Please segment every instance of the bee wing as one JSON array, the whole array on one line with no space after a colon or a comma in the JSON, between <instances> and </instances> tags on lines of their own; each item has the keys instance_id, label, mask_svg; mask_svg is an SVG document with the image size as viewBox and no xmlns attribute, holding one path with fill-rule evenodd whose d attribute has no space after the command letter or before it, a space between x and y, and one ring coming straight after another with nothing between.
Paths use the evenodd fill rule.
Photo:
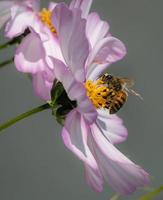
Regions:
<instances>
[{"instance_id":1,"label":"bee wing","mask_svg":"<svg viewBox=\"0 0 163 200\"><path fill-rule=\"evenodd\" d=\"M143 96L142 98L141 94L138 93L131 89L128 89L129 92L134 95L138 97L142 100L143 100Z\"/></svg>"},{"instance_id":2,"label":"bee wing","mask_svg":"<svg viewBox=\"0 0 163 200\"><path fill-rule=\"evenodd\" d=\"M126 91L136 96L138 96L142 101L143 99L143 97L138 93L132 89L131 90L132 86L133 88L134 82L132 79L122 78L121 79L122 82L121 82L124 86Z\"/></svg>"},{"instance_id":3,"label":"bee wing","mask_svg":"<svg viewBox=\"0 0 163 200\"><path fill-rule=\"evenodd\" d=\"M120 81L123 86L124 84L124 87L129 88L133 87L134 83L134 80L126 78L119 78L119 82Z\"/></svg>"}]
</instances>

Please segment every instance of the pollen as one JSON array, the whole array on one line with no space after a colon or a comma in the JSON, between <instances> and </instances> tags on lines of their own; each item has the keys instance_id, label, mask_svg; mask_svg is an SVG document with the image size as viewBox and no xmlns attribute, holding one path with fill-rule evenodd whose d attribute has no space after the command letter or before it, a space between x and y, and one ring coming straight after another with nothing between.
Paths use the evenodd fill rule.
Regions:
<instances>
[{"instance_id":1,"label":"pollen","mask_svg":"<svg viewBox=\"0 0 163 200\"><path fill-rule=\"evenodd\" d=\"M98 79L98 80L94 82L90 80L87 80L85 83L85 87L87 91L87 95L93 104L96 108L106 108L108 103L109 90L108 88L102 80Z\"/></svg>"},{"instance_id":2,"label":"pollen","mask_svg":"<svg viewBox=\"0 0 163 200\"><path fill-rule=\"evenodd\" d=\"M39 12L39 16L42 22L50 29L52 33L56 33L56 30L52 23L51 19L52 13L51 11L45 8L44 8Z\"/></svg>"}]
</instances>

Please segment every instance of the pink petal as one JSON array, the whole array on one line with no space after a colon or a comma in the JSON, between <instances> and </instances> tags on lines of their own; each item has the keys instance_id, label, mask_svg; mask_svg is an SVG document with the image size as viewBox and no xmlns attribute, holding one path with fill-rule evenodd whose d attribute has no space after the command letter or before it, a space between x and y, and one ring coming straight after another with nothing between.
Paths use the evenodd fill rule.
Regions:
<instances>
[{"instance_id":1,"label":"pink petal","mask_svg":"<svg viewBox=\"0 0 163 200\"><path fill-rule=\"evenodd\" d=\"M92 48L94 48L94 47L99 41L105 37L109 29L109 26L107 22L101 20L98 14L94 12L89 15L87 19L86 30L87 37L90 43Z\"/></svg>"},{"instance_id":2,"label":"pink petal","mask_svg":"<svg viewBox=\"0 0 163 200\"><path fill-rule=\"evenodd\" d=\"M45 60L45 52L38 34L34 33L31 33L24 38L19 46L16 51L15 58L15 63L17 70L23 72L27 73L31 73L33 74L40 71L43 71L46 65Z\"/></svg>"},{"instance_id":3,"label":"pink petal","mask_svg":"<svg viewBox=\"0 0 163 200\"><path fill-rule=\"evenodd\" d=\"M103 178L99 170L95 170L88 165L85 164L84 167L85 165L85 177L88 184L91 188L97 192L102 192L103 188Z\"/></svg>"},{"instance_id":4,"label":"pink petal","mask_svg":"<svg viewBox=\"0 0 163 200\"><path fill-rule=\"evenodd\" d=\"M91 167L96 170L97 169L97 165L95 160L90 151L87 145L87 136L89 132L89 128L80 113L75 109L68 114L68 115L65 122L65 125L62 131L62 136L64 143L68 149L72 151L78 158Z\"/></svg>"},{"instance_id":5,"label":"pink petal","mask_svg":"<svg viewBox=\"0 0 163 200\"><path fill-rule=\"evenodd\" d=\"M27 4L29 2L31 4L31 8L35 11L39 11L40 9L40 0L26 0Z\"/></svg>"},{"instance_id":6,"label":"pink petal","mask_svg":"<svg viewBox=\"0 0 163 200\"><path fill-rule=\"evenodd\" d=\"M71 2L69 7L70 9L77 8L81 9L82 13L82 17L85 18L87 18L88 15L92 4L93 0L72 0L72 2Z\"/></svg>"},{"instance_id":7,"label":"pink petal","mask_svg":"<svg viewBox=\"0 0 163 200\"><path fill-rule=\"evenodd\" d=\"M48 64L51 70L52 68L53 70L54 65L53 67L53 63L52 63L50 58L48 57L52 57L60 60L64 63L65 63L61 50L60 45L58 39L58 38L51 34L49 34L47 39L45 41L42 37L42 34L39 33L41 39L43 44L44 50L45 48L46 56L46 61Z\"/></svg>"},{"instance_id":8,"label":"pink petal","mask_svg":"<svg viewBox=\"0 0 163 200\"><path fill-rule=\"evenodd\" d=\"M51 96L50 93L53 83L54 82L49 82L45 79L44 78L43 73L36 73L38 74L34 74L33 77L33 84L34 90L37 96L46 101L47 101L51 100Z\"/></svg>"},{"instance_id":9,"label":"pink petal","mask_svg":"<svg viewBox=\"0 0 163 200\"><path fill-rule=\"evenodd\" d=\"M12 1L0 1L0 28L10 19L11 15L11 8L14 4L14 2Z\"/></svg>"},{"instance_id":10,"label":"pink petal","mask_svg":"<svg viewBox=\"0 0 163 200\"><path fill-rule=\"evenodd\" d=\"M85 30L86 22L85 20L81 18L81 14L80 10L76 9L70 10L64 3L60 3L62 4L57 5L53 11L52 19L54 26L56 29L58 34L62 52L65 60L69 68L70 68L74 75L77 80L81 82L84 82L85 78L85 62L87 58L89 51L89 45L85 34Z\"/></svg>"},{"instance_id":11,"label":"pink petal","mask_svg":"<svg viewBox=\"0 0 163 200\"><path fill-rule=\"evenodd\" d=\"M93 123L96 119L97 115L97 113L95 109L92 104L88 98L86 94L86 90L84 86L79 82L77 82L72 73L65 65L62 61L52 58L51 58L54 68L54 72L56 76L56 77L63 85L68 95L71 100L76 100L78 105L77 110L78 108L78 110L89 124Z\"/></svg>"},{"instance_id":12,"label":"pink petal","mask_svg":"<svg viewBox=\"0 0 163 200\"><path fill-rule=\"evenodd\" d=\"M86 123L78 111L74 109L74 110L69 113L67 117L65 122L65 126L62 131L62 136L64 143L68 149L74 153L78 158L84 162L86 179L87 183L95 190L99 192L102 191L103 187L103 179L99 170L96 162L89 149L87 145L87 135L90 134L90 130Z\"/></svg>"},{"instance_id":13,"label":"pink petal","mask_svg":"<svg viewBox=\"0 0 163 200\"><path fill-rule=\"evenodd\" d=\"M94 62L98 64L103 64L107 63L110 64L119 60L123 58L126 54L126 49L123 43L119 40L118 39L111 36L110 36L103 39L96 44L91 52L87 61L87 66L88 66L93 62Z\"/></svg>"},{"instance_id":14,"label":"pink petal","mask_svg":"<svg viewBox=\"0 0 163 200\"><path fill-rule=\"evenodd\" d=\"M100 170L103 175L104 178L109 185L117 192L122 195L127 195L133 193L137 188L142 187L147 184L149 183L149 176L140 166L136 165L126 157L108 141L100 131L98 127L94 124L91 128L92 132L92 136L90 133L88 140L88 142L94 155L97 162Z\"/></svg>"},{"instance_id":15,"label":"pink petal","mask_svg":"<svg viewBox=\"0 0 163 200\"><path fill-rule=\"evenodd\" d=\"M30 10L26 7L17 5L18 6L14 6L11 10L11 13L12 17L7 24L5 30L5 34L8 38L12 38L17 36L23 33L24 33L25 29L29 27L34 25L34 23L36 20L36 16L34 12Z\"/></svg>"},{"instance_id":16,"label":"pink petal","mask_svg":"<svg viewBox=\"0 0 163 200\"><path fill-rule=\"evenodd\" d=\"M108 67L110 65L107 63L103 64L93 63L88 67L87 68L86 80L90 80L95 81L101 76Z\"/></svg>"},{"instance_id":17,"label":"pink petal","mask_svg":"<svg viewBox=\"0 0 163 200\"><path fill-rule=\"evenodd\" d=\"M78 108L77 108L78 110L83 116L89 125L90 124L91 124L95 122L97 117L97 112L95 108L92 103L91 103L89 99L86 95L86 93L82 95L81 94L79 99L78 102Z\"/></svg>"},{"instance_id":18,"label":"pink petal","mask_svg":"<svg viewBox=\"0 0 163 200\"><path fill-rule=\"evenodd\" d=\"M127 130L123 124L123 122L118 116L109 114L110 113L106 110L98 110L98 116L96 122L96 123L101 131L101 132L108 140L109 141L114 144L122 142L126 140L128 135L128 131Z\"/></svg>"},{"instance_id":19,"label":"pink petal","mask_svg":"<svg viewBox=\"0 0 163 200\"><path fill-rule=\"evenodd\" d=\"M124 44L118 39L114 37L110 37L112 36L105 38L106 39L102 41L97 47L97 50L99 47L100 51L99 49L97 56L96 54L95 60L96 60L102 63L102 62L106 62L111 63L115 62L123 58L126 54L126 49Z\"/></svg>"},{"instance_id":20,"label":"pink petal","mask_svg":"<svg viewBox=\"0 0 163 200\"><path fill-rule=\"evenodd\" d=\"M50 58L48 57L52 57L60 60L64 63L65 63L60 46L60 44L57 35L52 33L47 26L46 26L39 20L37 20L37 22L33 28L31 26L30 28L31 32L35 32L33 33L38 34L38 36L44 49L46 56L46 61L50 69L53 70L53 63L52 63ZM51 6L53 6L52 4Z\"/></svg>"},{"instance_id":21,"label":"pink petal","mask_svg":"<svg viewBox=\"0 0 163 200\"><path fill-rule=\"evenodd\" d=\"M79 95L81 94L79 93L86 93L85 92L83 87L81 88L83 88L78 94L78 92L76 92L80 90L76 90L74 90L78 88L79 89L82 85L83 84L79 84L75 79L72 73L61 60L56 59L52 57L51 56L51 60L53 63L53 69L57 79L58 80L62 83L68 95L71 100L77 100Z\"/></svg>"},{"instance_id":22,"label":"pink petal","mask_svg":"<svg viewBox=\"0 0 163 200\"><path fill-rule=\"evenodd\" d=\"M50 2L48 8L48 9L52 11L56 6L58 3Z\"/></svg>"}]
</instances>

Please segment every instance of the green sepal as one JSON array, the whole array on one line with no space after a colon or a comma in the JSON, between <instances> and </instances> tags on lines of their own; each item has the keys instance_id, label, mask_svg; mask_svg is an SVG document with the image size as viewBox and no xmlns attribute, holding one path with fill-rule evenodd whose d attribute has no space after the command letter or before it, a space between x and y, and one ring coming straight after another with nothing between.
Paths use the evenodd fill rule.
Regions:
<instances>
[{"instance_id":1,"label":"green sepal","mask_svg":"<svg viewBox=\"0 0 163 200\"><path fill-rule=\"evenodd\" d=\"M56 79L53 84L53 86L51 92L51 101L50 103L52 111L52 115L54 115L56 119L59 124L63 125L66 117L69 112L74 108L77 106L76 101L71 101L68 96L61 82L58 82Z\"/></svg>"},{"instance_id":2,"label":"green sepal","mask_svg":"<svg viewBox=\"0 0 163 200\"><path fill-rule=\"evenodd\" d=\"M56 79L53 84L53 86L51 92L51 101L54 106L58 103L58 98L61 96L64 91L64 90L63 86L61 82L57 82Z\"/></svg>"},{"instance_id":3,"label":"green sepal","mask_svg":"<svg viewBox=\"0 0 163 200\"><path fill-rule=\"evenodd\" d=\"M67 98L67 102L65 101L64 105L57 106L59 107L57 108L55 113L56 119L61 125L63 125L66 117L71 110L76 106L76 102L74 101L69 101Z\"/></svg>"}]
</instances>

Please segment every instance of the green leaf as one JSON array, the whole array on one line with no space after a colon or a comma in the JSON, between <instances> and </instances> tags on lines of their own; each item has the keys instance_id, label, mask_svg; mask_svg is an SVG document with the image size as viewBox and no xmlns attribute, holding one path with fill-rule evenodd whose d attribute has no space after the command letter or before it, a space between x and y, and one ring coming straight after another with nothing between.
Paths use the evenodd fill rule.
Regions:
<instances>
[{"instance_id":1,"label":"green leaf","mask_svg":"<svg viewBox=\"0 0 163 200\"><path fill-rule=\"evenodd\" d=\"M163 192L163 186L160 186L160 187L150 192L144 196L138 199L139 200L151 200L162 192Z\"/></svg>"}]
</instances>

